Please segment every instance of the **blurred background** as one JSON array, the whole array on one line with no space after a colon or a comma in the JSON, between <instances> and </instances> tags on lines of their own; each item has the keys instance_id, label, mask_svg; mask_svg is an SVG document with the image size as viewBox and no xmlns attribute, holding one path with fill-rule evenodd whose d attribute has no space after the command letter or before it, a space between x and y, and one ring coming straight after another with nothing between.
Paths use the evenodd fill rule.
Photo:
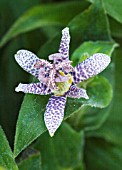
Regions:
<instances>
[{"instance_id":1,"label":"blurred background","mask_svg":"<svg viewBox=\"0 0 122 170\"><path fill-rule=\"evenodd\" d=\"M11 0L0 0L0 39L2 42L0 45L0 123L6 135L12 149L13 149L14 138L17 119L19 111L24 95L25 94L20 93L16 93L14 89L20 81L24 83L31 82L32 78L29 74L22 70L15 61L14 54L20 49L27 49L37 54L45 43L58 33L76 16L80 13L88 8L94 0L78 0L83 2L83 6L81 8L75 7L74 11L68 11L66 16L58 19L61 21L47 24L43 23L42 26L33 26L33 22L28 24L32 27L30 30L23 31L24 25L21 24L20 33L12 32L13 37L8 35L7 39L3 39L6 33L17 20L25 13L25 19L28 10L32 9L31 14L34 12L34 7L41 5L49 5L52 9L55 4L66 3L75 2L77 1L65 0ZM107 1L103 0L105 7L106 15L108 20L109 28L109 33L111 41L116 42L118 45L113 54L112 62L111 66L113 71L106 76L112 76L112 82L110 79L113 89L113 99L111 104L111 108L109 114L104 122L101 127L94 131L94 133L88 133L88 137L86 134L86 141L84 149L84 157L87 170L114 170L111 168L116 168L116 170L120 170L122 167L122 106L122 0L116 0L116 3L112 0ZM91 164L97 160L97 158L102 160L95 166ZM50 13L46 13L48 20L43 21L47 23L50 18ZM107 167L100 162L109 162ZM95 22L96 18L93 18L93 25ZM96 40L93 33L92 39ZM81 24L85 22L78 20ZM60 7L57 7L57 10L60 10ZM80 168L73 170L81 170ZM103 36L103 39L108 39ZM31 20L37 19L36 17ZM48 56L44 56L45 59ZM89 109L86 110L89 112ZM56 15L54 12L54 16ZM92 31L92 24L91 29ZM98 27L99 30L99 24ZM89 30L90 33L90 27Z\"/></svg>"}]
</instances>

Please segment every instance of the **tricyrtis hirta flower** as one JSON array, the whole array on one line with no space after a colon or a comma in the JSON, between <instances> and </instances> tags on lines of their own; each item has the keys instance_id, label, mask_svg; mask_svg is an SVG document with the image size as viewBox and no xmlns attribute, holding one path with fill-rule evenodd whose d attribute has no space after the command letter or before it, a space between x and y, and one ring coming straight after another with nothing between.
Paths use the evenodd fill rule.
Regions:
<instances>
[{"instance_id":1,"label":"tricyrtis hirta flower","mask_svg":"<svg viewBox=\"0 0 122 170\"><path fill-rule=\"evenodd\" d=\"M21 91L25 93L29 93L41 95L53 94L50 98L46 107L46 110L44 114L44 118L45 124L49 132L50 136L53 136L55 132L60 125L64 117L64 111L66 103L66 99L67 97L76 98L81 98L89 99L85 89L81 88L78 87L77 84L95 75L96 75L102 71L107 67L110 62L110 57L106 55L101 53L97 53L91 56L75 67L73 68L71 64L72 63L69 59L69 45L70 41L69 28L66 27L66 28L62 30L62 36L58 53L52 54L49 56L49 60L50 60L54 61L51 63L45 60L41 59L40 59L34 54L33 53L26 50L19 50L15 56L15 58L18 63L23 69L31 74L36 77L39 81L38 83L24 84L20 83L16 89L14 89L18 92Z\"/></svg>"}]
</instances>

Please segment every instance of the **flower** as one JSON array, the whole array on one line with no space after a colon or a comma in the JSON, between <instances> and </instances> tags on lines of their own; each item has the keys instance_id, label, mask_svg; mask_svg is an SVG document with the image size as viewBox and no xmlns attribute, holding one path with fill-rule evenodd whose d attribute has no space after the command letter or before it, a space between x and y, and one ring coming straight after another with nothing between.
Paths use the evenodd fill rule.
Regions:
<instances>
[{"instance_id":1,"label":"flower","mask_svg":"<svg viewBox=\"0 0 122 170\"><path fill-rule=\"evenodd\" d=\"M106 68L110 62L110 57L106 55L101 53L97 53L89 57L81 63L79 63L74 69L71 65L72 62L69 59L69 46L70 40L69 29L67 26L66 28L62 30L62 36L58 53L52 54L49 56L49 60L53 60L53 64L43 59L39 59L35 54L26 50L19 50L16 55L15 53L15 58L17 62L23 69L31 74L36 77L39 81L38 83L24 84L20 83L16 88L15 91L17 92L21 91L25 93L30 93L34 94L43 95L52 94L52 96L50 97L46 107L46 110L44 114L44 118L45 124L48 130L51 137L52 137L57 129L60 125L63 120L64 116L64 111L66 103L66 99L67 97L76 98L81 98L89 99L85 89L81 88L78 87L77 84L89 78L98 74Z\"/></svg>"}]
</instances>

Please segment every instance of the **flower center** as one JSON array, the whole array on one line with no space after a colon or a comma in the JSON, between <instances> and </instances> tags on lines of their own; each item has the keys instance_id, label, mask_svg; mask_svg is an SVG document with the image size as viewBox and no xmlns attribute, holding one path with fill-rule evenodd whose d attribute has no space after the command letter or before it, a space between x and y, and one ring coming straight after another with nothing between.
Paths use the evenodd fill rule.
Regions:
<instances>
[{"instance_id":1,"label":"flower center","mask_svg":"<svg viewBox=\"0 0 122 170\"><path fill-rule=\"evenodd\" d=\"M54 63L52 64L47 61L42 59L37 62L34 66L35 68L39 68L39 72L38 79L47 86L47 88L51 89L52 93L53 93L57 96L61 96L65 94L69 89L73 81L73 79L70 73L74 71L74 69L71 65L71 61L67 59L68 60L63 61L61 60L61 56L57 56L59 57L56 57ZM51 56L50 57L52 60Z\"/></svg>"},{"instance_id":2,"label":"flower center","mask_svg":"<svg viewBox=\"0 0 122 170\"><path fill-rule=\"evenodd\" d=\"M59 71L59 75L58 79L60 77L60 81L59 83L57 79L56 86L57 86L57 90L52 89L52 92L57 96L61 96L65 94L69 89L72 83L73 79L71 75L71 74L68 73L66 76L65 73L63 71Z\"/></svg>"}]
</instances>

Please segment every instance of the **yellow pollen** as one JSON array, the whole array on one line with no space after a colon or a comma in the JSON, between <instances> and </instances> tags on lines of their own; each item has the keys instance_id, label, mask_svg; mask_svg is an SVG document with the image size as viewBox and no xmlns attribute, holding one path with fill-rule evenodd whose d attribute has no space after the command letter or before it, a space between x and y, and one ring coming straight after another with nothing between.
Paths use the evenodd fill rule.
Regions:
<instances>
[{"instance_id":1,"label":"yellow pollen","mask_svg":"<svg viewBox=\"0 0 122 170\"><path fill-rule=\"evenodd\" d=\"M69 79L64 82L56 82L56 84L58 88L58 90L52 90L53 93L57 96L62 96L63 95L69 90L72 83L73 79L71 75L71 74L64 75L66 74L62 71L59 71L60 75L63 76L68 76Z\"/></svg>"}]
</instances>

